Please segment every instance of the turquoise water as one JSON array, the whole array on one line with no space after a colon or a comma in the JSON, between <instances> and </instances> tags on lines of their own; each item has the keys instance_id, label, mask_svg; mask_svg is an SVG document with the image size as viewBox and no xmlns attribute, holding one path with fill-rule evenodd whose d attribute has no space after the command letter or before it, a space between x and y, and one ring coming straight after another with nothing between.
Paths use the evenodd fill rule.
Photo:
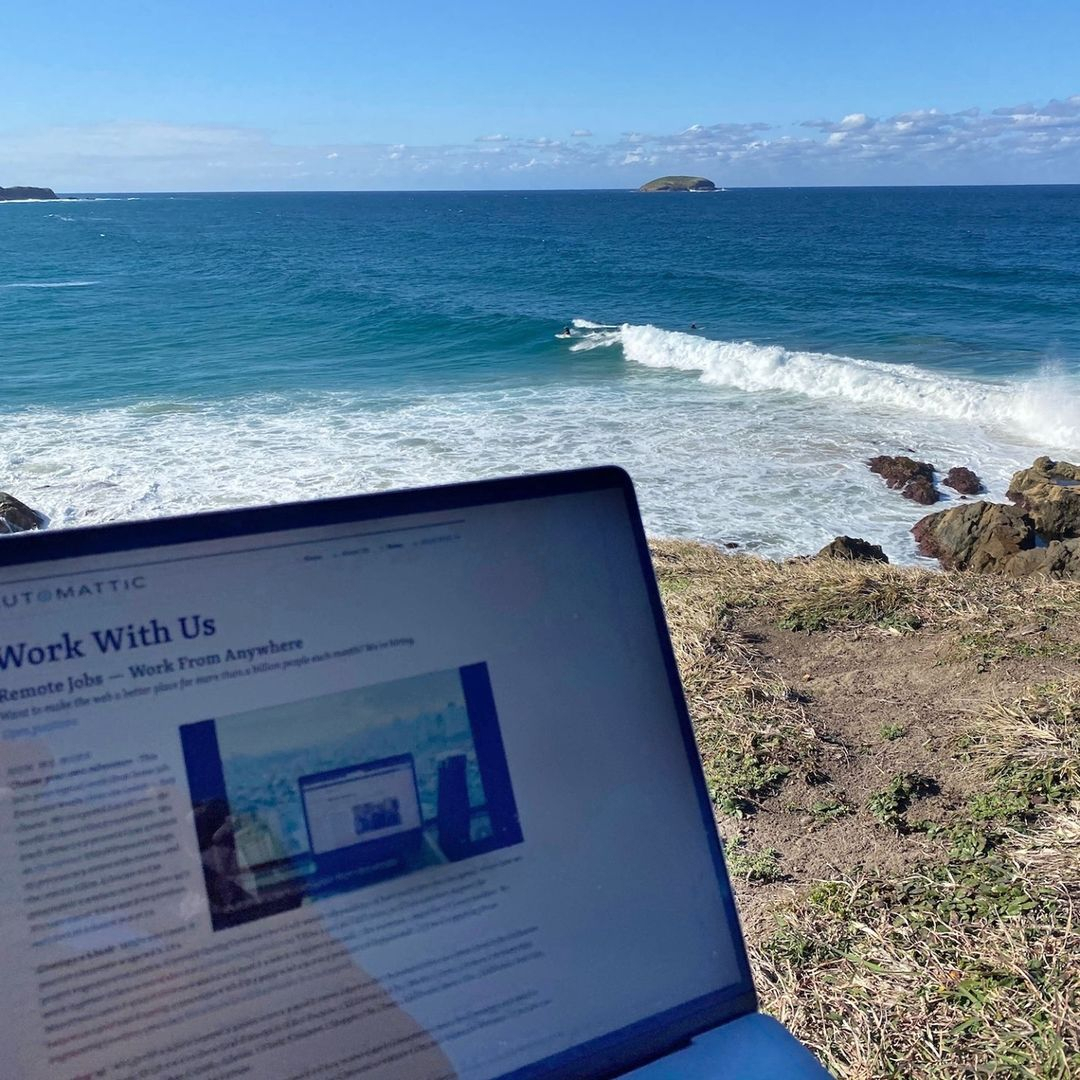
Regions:
<instances>
[{"instance_id":1,"label":"turquoise water","mask_svg":"<svg viewBox=\"0 0 1080 1080\"><path fill-rule=\"evenodd\" d=\"M1080 456L1080 187L737 190L711 195L642 196L632 192L161 195L0 205L0 357L4 381L0 483L63 525L607 461L626 465L637 480L651 531L729 541L772 555L810 550L842 531L866 535L903 560L913 558L907 530L921 511L883 488L861 463L871 454L910 448L942 468L969 464L1001 495L1010 472L1040 453ZM572 318L580 321L570 341L553 335Z\"/></svg>"}]
</instances>

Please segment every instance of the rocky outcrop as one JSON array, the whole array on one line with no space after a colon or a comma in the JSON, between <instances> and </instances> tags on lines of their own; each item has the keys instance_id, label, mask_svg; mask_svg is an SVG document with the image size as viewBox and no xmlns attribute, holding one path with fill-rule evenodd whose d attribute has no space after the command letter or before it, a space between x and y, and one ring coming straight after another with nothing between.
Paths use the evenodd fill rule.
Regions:
<instances>
[{"instance_id":1,"label":"rocky outcrop","mask_svg":"<svg viewBox=\"0 0 1080 1080\"><path fill-rule=\"evenodd\" d=\"M1006 496L1030 516L1039 534L1048 541L1054 539L1063 540L1080 538L1080 466L1064 462L1056 462L1045 456L1036 460L1031 468L1019 471L1012 478Z\"/></svg>"},{"instance_id":2,"label":"rocky outcrop","mask_svg":"<svg viewBox=\"0 0 1080 1080\"><path fill-rule=\"evenodd\" d=\"M712 181L702 177L690 176L677 176L673 175L658 178L642 185L638 190L644 192L702 191L716 191L716 186Z\"/></svg>"},{"instance_id":3,"label":"rocky outcrop","mask_svg":"<svg viewBox=\"0 0 1080 1080\"><path fill-rule=\"evenodd\" d=\"M33 200L51 200L59 198L51 188L18 186L6 188L0 187L0 201Z\"/></svg>"},{"instance_id":4,"label":"rocky outcrop","mask_svg":"<svg viewBox=\"0 0 1080 1080\"><path fill-rule=\"evenodd\" d=\"M1017 507L980 501L925 516L912 529L920 554L938 559L945 569L972 570L978 572L1006 572L1006 565L1017 553L1036 547L1036 537L1032 522Z\"/></svg>"},{"instance_id":5,"label":"rocky outcrop","mask_svg":"<svg viewBox=\"0 0 1080 1080\"><path fill-rule=\"evenodd\" d=\"M853 538L845 535L837 537L819 551L816 557L834 558L852 561L872 561L888 563L888 558L880 546L872 544L860 538Z\"/></svg>"},{"instance_id":6,"label":"rocky outcrop","mask_svg":"<svg viewBox=\"0 0 1080 1080\"><path fill-rule=\"evenodd\" d=\"M1080 466L1041 457L1029 468L1014 474L1007 493L1016 505L997 504L981 501L932 514L921 519L912 529L920 553L939 559L943 567L1021 577L1037 574L1080 581Z\"/></svg>"},{"instance_id":7,"label":"rocky outcrop","mask_svg":"<svg viewBox=\"0 0 1080 1080\"><path fill-rule=\"evenodd\" d=\"M965 495L973 495L980 494L985 490L979 477L971 470L965 467L952 467L942 482L943 486L951 487L959 493Z\"/></svg>"},{"instance_id":8,"label":"rocky outcrop","mask_svg":"<svg viewBox=\"0 0 1080 1080\"><path fill-rule=\"evenodd\" d=\"M882 477L890 488L901 490L902 495L922 505L932 505L938 501L939 494L933 483L934 466L927 462L921 462L906 456L878 455L867 462L870 471Z\"/></svg>"},{"instance_id":9,"label":"rocky outcrop","mask_svg":"<svg viewBox=\"0 0 1080 1080\"><path fill-rule=\"evenodd\" d=\"M1021 552L1009 562L1006 571L1010 576L1019 577L1038 574L1066 580L1080 581L1080 539L1050 541L1045 547L1039 547Z\"/></svg>"},{"instance_id":10,"label":"rocky outcrop","mask_svg":"<svg viewBox=\"0 0 1080 1080\"><path fill-rule=\"evenodd\" d=\"M8 493L0 492L0 534L21 532L39 529L44 527L46 523L45 517Z\"/></svg>"}]
</instances>

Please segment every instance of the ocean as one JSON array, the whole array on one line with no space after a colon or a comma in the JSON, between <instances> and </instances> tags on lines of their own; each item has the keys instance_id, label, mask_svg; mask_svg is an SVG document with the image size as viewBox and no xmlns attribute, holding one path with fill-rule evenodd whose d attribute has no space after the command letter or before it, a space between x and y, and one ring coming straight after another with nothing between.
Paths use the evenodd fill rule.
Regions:
<instances>
[{"instance_id":1,"label":"ocean","mask_svg":"<svg viewBox=\"0 0 1080 1080\"><path fill-rule=\"evenodd\" d=\"M1041 455L1080 459L1080 186L1058 187L779 189L648 195L633 192L325 193L102 196L54 203L0 203L0 486L50 516L55 527L611 462L634 476L649 533L726 542L772 557L812 552L841 532L880 543L895 562L917 561L908 529L926 511L891 492L864 465L871 454L909 452L944 470L971 466L1000 500L1011 473ZM576 319L570 339L555 334Z\"/></svg>"}]
</instances>

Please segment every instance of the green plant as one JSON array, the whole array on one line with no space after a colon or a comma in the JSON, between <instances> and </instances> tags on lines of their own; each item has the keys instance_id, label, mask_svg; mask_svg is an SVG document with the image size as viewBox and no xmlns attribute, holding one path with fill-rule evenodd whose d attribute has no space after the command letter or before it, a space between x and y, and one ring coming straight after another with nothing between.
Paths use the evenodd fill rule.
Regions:
<instances>
[{"instance_id":1,"label":"green plant","mask_svg":"<svg viewBox=\"0 0 1080 1080\"><path fill-rule=\"evenodd\" d=\"M841 797L817 802L810 809L810 813L817 821L829 822L850 814L854 812L853 807L842 797Z\"/></svg>"},{"instance_id":2,"label":"green plant","mask_svg":"<svg viewBox=\"0 0 1080 1080\"><path fill-rule=\"evenodd\" d=\"M658 574L658 581L662 594L681 592L686 590L691 587L691 580L688 576L678 574L662 572Z\"/></svg>"},{"instance_id":3,"label":"green plant","mask_svg":"<svg viewBox=\"0 0 1080 1080\"><path fill-rule=\"evenodd\" d=\"M755 852L744 851L742 837L735 837L726 844L725 855L728 870L733 877L755 883L770 883L779 880L784 876L780 864L780 852L770 848Z\"/></svg>"},{"instance_id":4,"label":"green plant","mask_svg":"<svg viewBox=\"0 0 1080 1080\"><path fill-rule=\"evenodd\" d=\"M881 725L879 732L883 740L888 741L892 741L901 737L906 733L906 729L902 724L896 723L886 723Z\"/></svg>"},{"instance_id":5,"label":"green plant","mask_svg":"<svg viewBox=\"0 0 1080 1080\"><path fill-rule=\"evenodd\" d=\"M712 801L721 812L737 817L745 816L753 807L755 798L766 794L790 774L790 768L775 761L770 761L763 753L726 748L706 758L706 776Z\"/></svg>"},{"instance_id":6,"label":"green plant","mask_svg":"<svg viewBox=\"0 0 1080 1080\"><path fill-rule=\"evenodd\" d=\"M936 792L937 786L935 781L916 772L895 774L885 788L871 796L867 804L868 811L882 825L902 832L905 827L904 814L914 799Z\"/></svg>"},{"instance_id":7,"label":"green plant","mask_svg":"<svg viewBox=\"0 0 1080 1080\"><path fill-rule=\"evenodd\" d=\"M968 811L971 818L976 821L1013 821L1021 819L1029 814L1032 808L1029 798L1020 791L994 789L990 791L976 793L968 801Z\"/></svg>"}]
</instances>

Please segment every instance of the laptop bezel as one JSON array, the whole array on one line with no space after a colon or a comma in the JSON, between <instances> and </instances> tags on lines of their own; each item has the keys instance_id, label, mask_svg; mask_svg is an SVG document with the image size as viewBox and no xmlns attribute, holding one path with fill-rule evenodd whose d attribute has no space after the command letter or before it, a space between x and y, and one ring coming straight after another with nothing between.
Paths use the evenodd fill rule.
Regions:
<instances>
[{"instance_id":1,"label":"laptop bezel","mask_svg":"<svg viewBox=\"0 0 1080 1080\"><path fill-rule=\"evenodd\" d=\"M702 822L702 837L711 855L740 974L739 981L505 1074L504 1079L522 1080L550 1076L611 1077L665 1055L700 1034L757 1009L758 1004L741 929L695 739L633 485L628 473L615 465L255 507L212 511L165 518L8 535L0 538L0 569L193 543L366 522L409 515L445 512L499 503L618 490L624 498L672 698L689 761ZM54 572L8 580L5 587L27 584L54 576ZM117 565L85 572L120 571L126 567Z\"/></svg>"}]
</instances>

